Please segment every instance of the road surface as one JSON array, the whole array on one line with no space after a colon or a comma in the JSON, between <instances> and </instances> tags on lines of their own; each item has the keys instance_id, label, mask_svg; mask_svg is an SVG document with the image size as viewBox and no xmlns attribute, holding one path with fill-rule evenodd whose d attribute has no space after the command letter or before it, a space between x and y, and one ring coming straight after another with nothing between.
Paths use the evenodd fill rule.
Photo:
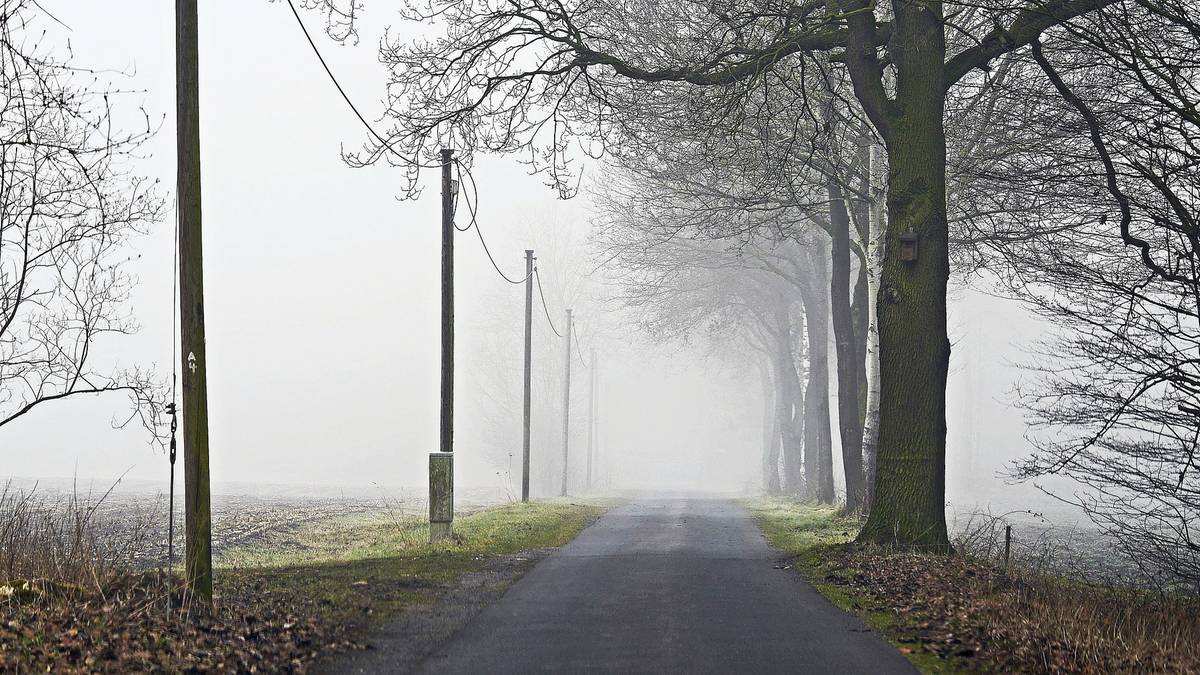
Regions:
<instances>
[{"instance_id":1,"label":"road surface","mask_svg":"<svg viewBox=\"0 0 1200 675\"><path fill-rule=\"evenodd\" d=\"M782 555L768 544L745 509L728 500L683 498L634 501L609 512L569 544L538 564L494 604L476 616L421 664L418 673L855 673L886 674L915 672L903 656L858 620L834 606L790 570L776 568Z\"/></svg>"}]
</instances>

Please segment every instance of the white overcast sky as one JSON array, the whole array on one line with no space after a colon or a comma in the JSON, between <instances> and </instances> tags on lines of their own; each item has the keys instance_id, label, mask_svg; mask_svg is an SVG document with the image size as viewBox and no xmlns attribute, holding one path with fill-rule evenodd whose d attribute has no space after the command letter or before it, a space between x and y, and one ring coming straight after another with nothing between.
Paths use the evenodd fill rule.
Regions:
<instances>
[{"instance_id":1,"label":"white overcast sky","mask_svg":"<svg viewBox=\"0 0 1200 675\"><path fill-rule=\"evenodd\" d=\"M398 170L347 168L339 158L340 145L357 146L364 132L330 85L285 4L256 0L212 0L200 3L201 104L205 257L213 480L219 484L234 481L342 486L367 491L373 484L419 486L424 482L425 456L436 447L438 394L438 194L432 183L418 202L397 202ZM758 477L759 384L688 352L650 348L618 338L624 328L584 315L580 335L603 351L601 436L614 482L637 486L740 488ZM950 394L951 474L991 472L1025 451L1020 414L1000 404L1017 373L1004 363L1021 355L1015 346L1037 335L1037 324L1013 304L970 293L954 307L955 365ZM174 7L163 0L59 0L45 3L63 23L79 64L135 71L127 86L146 91L132 99L166 122L140 172L174 185ZM2 477L72 476L105 481L124 473L142 480L164 480L166 465L135 430L113 431L108 423L120 404L112 399L50 405L0 437ZM586 199L563 202L511 158L487 158L475 169L481 192L481 217L494 252L513 274L521 271L524 248L559 251L567 261L540 256L547 278L563 279L583 270L589 215ZM155 363L168 372L171 358L171 230L166 222L141 243L135 311L144 328L138 336L101 346L102 358L121 363ZM519 327L522 290L498 282L472 234L458 237L458 358L469 366L481 363L498 308L514 308L512 324ZM385 26L400 24L386 0L368 0L358 47L341 47L323 39L318 42L343 84L372 120L380 114L385 71L377 62L376 43ZM495 485L495 465L483 459L495 424L520 422L471 418L472 375L460 373L458 476L466 484ZM954 447L982 440L985 462L969 467L955 458ZM548 289L554 310L564 303L561 289ZM306 15L309 26L319 32L320 17ZM961 502L973 499L971 489L957 493ZM968 364L975 379L962 378Z\"/></svg>"}]
</instances>

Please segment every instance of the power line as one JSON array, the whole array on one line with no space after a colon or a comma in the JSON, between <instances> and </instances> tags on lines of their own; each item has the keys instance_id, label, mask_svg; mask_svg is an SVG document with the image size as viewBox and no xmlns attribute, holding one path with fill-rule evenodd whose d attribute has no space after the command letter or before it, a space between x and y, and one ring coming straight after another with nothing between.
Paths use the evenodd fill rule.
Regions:
<instances>
[{"instance_id":1,"label":"power line","mask_svg":"<svg viewBox=\"0 0 1200 675\"><path fill-rule=\"evenodd\" d=\"M577 349L576 350L580 363L584 368L588 368L589 365L582 355L582 349L580 345L576 324L572 322L572 331Z\"/></svg>"},{"instance_id":2,"label":"power line","mask_svg":"<svg viewBox=\"0 0 1200 675\"><path fill-rule=\"evenodd\" d=\"M537 266L534 269L534 276L547 320L553 332L560 338L564 337L562 333L556 328L550 314L544 294L539 272Z\"/></svg>"},{"instance_id":3,"label":"power line","mask_svg":"<svg viewBox=\"0 0 1200 675\"><path fill-rule=\"evenodd\" d=\"M458 210L459 199L462 193L461 170L460 173L459 187L455 190L454 199L452 206L452 215L456 217ZM454 222L451 223L455 230L462 232L468 231L474 223L474 217L472 212L472 222L468 223L466 227L460 227ZM468 211L471 212L470 204L468 204Z\"/></svg>"},{"instance_id":4,"label":"power line","mask_svg":"<svg viewBox=\"0 0 1200 675\"><path fill-rule=\"evenodd\" d=\"M288 5L311 49L343 100L366 129L376 139L389 151L403 162L415 168L438 168L433 164L422 164L410 159L399 152L390 141L376 131L359 110L340 83L320 51L300 16L293 0L287 0ZM464 193L463 198L471 215L471 221L465 228L454 227L459 231L466 231L474 227L480 242L491 264L499 276L508 283L518 285L527 281L529 277L518 279L510 277L500 269L486 242L478 225L476 205L478 201L477 186L469 170L456 160L459 169L461 192L462 186L461 177L465 172L476 198L475 203ZM553 332L559 337L564 337L555 326L548 309L539 275L535 266L534 273L546 318ZM575 340L578 347L578 336L576 332Z\"/></svg>"},{"instance_id":5,"label":"power line","mask_svg":"<svg viewBox=\"0 0 1200 675\"><path fill-rule=\"evenodd\" d=\"M470 171L459 160L455 159L459 177L459 189L455 196L456 197L454 208L457 213L457 203L459 195L464 195L464 200L467 202L468 210L471 216L471 220L465 227L459 228L456 224L455 227L458 231L465 232L477 223L477 206L479 202L477 185ZM465 196L465 185L462 179L465 170L466 176L470 181L472 193L474 194L474 201Z\"/></svg>"},{"instance_id":6,"label":"power line","mask_svg":"<svg viewBox=\"0 0 1200 675\"><path fill-rule=\"evenodd\" d=\"M292 0L286 0L299 26L315 55L343 99L366 129L387 149L403 162L415 168L435 168L439 166L432 164L428 165L417 162L408 158L395 149L392 143L378 133L360 112L348 95L334 74L318 48L302 20Z\"/></svg>"},{"instance_id":7,"label":"power line","mask_svg":"<svg viewBox=\"0 0 1200 675\"><path fill-rule=\"evenodd\" d=\"M483 249L496 272L505 281L515 286L526 282L530 276L518 279L510 277L501 270L485 241L478 223L475 205L465 192L465 187L460 179L460 193L464 194L464 199L471 217L471 221L467 228L474 227ZM471 183L472 189L476 196L476 204L478 199L477 187L469 169L465 174ZM462 176L464 167L460 163L456 162L459 166L459 175Z\"/></svg>"}]
</instances>

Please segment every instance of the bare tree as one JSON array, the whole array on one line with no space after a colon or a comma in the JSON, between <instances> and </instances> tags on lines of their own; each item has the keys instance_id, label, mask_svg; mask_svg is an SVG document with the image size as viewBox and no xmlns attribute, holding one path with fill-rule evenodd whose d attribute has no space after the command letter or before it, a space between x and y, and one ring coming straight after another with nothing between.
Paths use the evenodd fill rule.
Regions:
<instances>
[{"instance_id":1,"label":"bare tree","mask_svg":"<svg viewBox=\"0 0 1200 675\"><path fill-rule=\"evenodd\" d=\"M1200 64L1200 31L1191 5L1172 1L1110 6L1036 46L1031 55L1009 61L1001 104L1020 110L1024 128L990 128L982 143L989 158L985 171L975 171L971 200L1020 201L1025 207L979 211L973 219L981 254L1004 262L994 266L1009 290L1038 309L1058 329L1047 333L1030 368L1037 378L1022 387L1020 401L1030 410L1037 452L1016 467L1016 476L1029 479L1056 473L1072 478L1083 488L1063 497L1081 506L1152 577L1165 585L1200 588L1200 484L1194 465L1200 430L1200 220L1197 177L1200 173L1200 97L1196 85Z\"/></svg>"},{"instance_id":2,"label":"bare tree","mask_svg":"<svg viewBox=\"0 0 1200 675\"><path fill-rule=\"evenodd\" d=\"M105 336L129 334L137 329L127 304L134 281L127 268L130 241L159 218L162 205L150 182L130 173L129 166L155 129L143 112L140 128L128 132L118 129L112 104L123 92L103 84L92 72L52 55L39 43L33 24L43 17L32 0L6 0L0 4L0 398L0 427L7 426L45 403L80 396L115 393L127 395L133 408L125 423L138 418L155 432L163 406L159 380L140 368L102 370L94 366L96 341Z\"/></svg>"}]
</instances>

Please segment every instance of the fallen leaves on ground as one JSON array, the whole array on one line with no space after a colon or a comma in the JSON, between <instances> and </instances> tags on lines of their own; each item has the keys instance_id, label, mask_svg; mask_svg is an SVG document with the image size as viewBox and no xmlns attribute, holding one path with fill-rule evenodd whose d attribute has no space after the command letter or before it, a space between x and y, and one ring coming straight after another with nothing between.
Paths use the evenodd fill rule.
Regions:
<instances>
[{"instance_id":1,"label":"fallen leaves on ground","mask_svg":"<svg viewBox=\"0 0 1200 675\"><path fill-rule=\"evenodd\" d=\"M220 598L212 614L199 614L179 609L168 611L167 598L168 578L155 573L122 575L104 584L100 590L73 589L68 595L47 584L25 581L8 585L27 589L19 603L14 596L0 600L0 672L111 673L148 672L206 672L221 673L304 672L309 663L328 652L357 646L339 634L337 628L320 624L302 602L265 594L253 595L242 590ZM170 579L171 587L178 588L176 579Z\"/></svg>"},{"instance_id":2,"label":"fallen leaves on ground","mask_svg":"<svg viewBox=\"0 0 1200 675\"><path fill-rule=\"evenodd\" d=\"M896 620L888 631L893 640L930 652L964 670L991 672L1099 673L1200 672L1200 610L1193 601L1134 590L1091 585L1059 578L1010 573L996 565L959 555L937 556L858 546L829 548L825 581L865 595L874 606L868 609L889 611Z\"/></svg>"}]
</instances>

